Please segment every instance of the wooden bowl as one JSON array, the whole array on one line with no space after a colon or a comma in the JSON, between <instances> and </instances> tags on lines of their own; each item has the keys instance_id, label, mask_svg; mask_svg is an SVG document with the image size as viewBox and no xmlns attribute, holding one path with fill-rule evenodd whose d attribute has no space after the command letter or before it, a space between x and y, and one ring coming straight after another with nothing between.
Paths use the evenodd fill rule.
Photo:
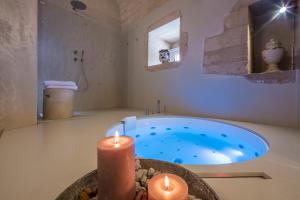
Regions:
<instances>
[{"instance_id":1,"label":"wooden bowl","mask_svg":"<svg viewBox=\"0 0 300 200\"><path fill-rule=\"evenodd\" d=\"M194 173L178 165L166 162L156 160L140 159L140 162L143 169L153 168L157 171L164 173L170 173L175 174L181 177L185 180L188 185L189 189L189 194L203 200L219 200L218 196L212 188L197 175ZM56 200L79 200L79 194L82 190L84 188L88 187L93 188L97 188L97 169L88 174L78 180L70 186L57 197Z\"/></svg>"}]
</instances>

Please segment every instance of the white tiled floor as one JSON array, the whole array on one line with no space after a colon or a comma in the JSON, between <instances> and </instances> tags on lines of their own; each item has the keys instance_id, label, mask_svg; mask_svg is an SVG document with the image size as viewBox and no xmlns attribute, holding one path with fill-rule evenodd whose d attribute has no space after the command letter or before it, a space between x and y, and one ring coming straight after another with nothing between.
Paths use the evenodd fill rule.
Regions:
<instances>
[{"instance_id":1,"label":"white tiled floor","mask_svg":"<svg viewBox=\"0 0 300 200\"><path fill-rule=\"evenodd\" d=\"M109 110L111 111L91 112L82 113L82 115L68 120L63 120L42 122L38 125L4 132L3 136L0 140L0 199L45 200L52 200L69 185L77 179L92 170L96 168L96 142L105 135L106 130L125 116L134 115L142 115L142 112L133 110ZM232 122L251 129L262 134L270 143L271 148L269 153L265 156L259 159L241 164L212 167L185 166L195 171L206 172L260 171L265 172L272 176L273 180L249 179L206 179L207 182L215 189L222 199L227 200L233 200L237 199L250 200L256 199L263 200L267 199L274 200L278 199L296 200L300 199L300 130L237 122Z\"/></svg>"}]
</instances>

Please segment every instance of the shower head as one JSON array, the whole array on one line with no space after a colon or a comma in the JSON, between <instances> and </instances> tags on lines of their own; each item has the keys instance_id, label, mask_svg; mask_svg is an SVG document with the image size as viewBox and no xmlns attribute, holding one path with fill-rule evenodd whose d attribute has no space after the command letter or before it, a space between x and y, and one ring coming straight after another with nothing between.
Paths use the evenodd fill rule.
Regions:
<instances>
[{"instance_id":1,"label":"shower head","mask_svg":"<svg viewBox=\"0 0 300 200\"><path fill-rule=\"evenodd\" d=\"M74 11L81 10L86 10L87 8L86 4L79 0L72 0L71 3L72 6Z\"/></svg>"}]
</instances>

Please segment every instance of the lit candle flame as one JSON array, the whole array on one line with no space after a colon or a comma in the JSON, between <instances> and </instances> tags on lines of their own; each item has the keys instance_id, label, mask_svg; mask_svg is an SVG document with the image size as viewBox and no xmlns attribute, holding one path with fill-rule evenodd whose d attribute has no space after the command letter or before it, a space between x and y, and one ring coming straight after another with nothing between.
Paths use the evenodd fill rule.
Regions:
<instances>
[{"instance_id":1,"label":"lit candle flame","mask_svg":"<svg viewBox=\"0 0 300 200\"><path fill-rule=\"evenodd\" d=\"M165 176L164 182L165 184L165 190L168 191L169 191L169 187L170 185L168 176Z\"/></svg>"},{"instance_id":2,"label":"lit candle flame","mask_svg":"<svg viewBox=\"0 0 300 200\"><path fill-rule=\"evenodd\" d=\"M114 144L116 148L120 147L120 142L119 133L117 130L115 133Z\"/></svg>"}]
</instances>

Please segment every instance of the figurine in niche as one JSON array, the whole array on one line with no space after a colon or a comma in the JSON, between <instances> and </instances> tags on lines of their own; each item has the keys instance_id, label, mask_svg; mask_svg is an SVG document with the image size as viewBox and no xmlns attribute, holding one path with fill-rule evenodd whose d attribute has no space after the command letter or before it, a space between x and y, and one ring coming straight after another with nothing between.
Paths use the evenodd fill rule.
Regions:
<instances>
[{"instance_id":1,"label":"figurine in niche","mask_svg":"<svg viewBox=\"0 0 300 200\"><path fill-rule=\"evenodd\" d=\"M170 51L167 49L163 49L159 51L159 59L161 63L166 63L170 62Z\"/></svg>"},{"instance_id":2,"label":"figurine in niche","mask_svg":"<svg viewBox=\"0 0 300 200\"><path fill-rule=\"evenodd\" d=\"M262 51L262 53L263 59L266 64L268 64L267 69L265 72L273 72L280 71L280 69L278 67L278 65L282 59L284 54L284 49L281 44L281 42L276 40L272 38L266 43L265 47L266 49Z\"/></svg>"}]
</instances>

